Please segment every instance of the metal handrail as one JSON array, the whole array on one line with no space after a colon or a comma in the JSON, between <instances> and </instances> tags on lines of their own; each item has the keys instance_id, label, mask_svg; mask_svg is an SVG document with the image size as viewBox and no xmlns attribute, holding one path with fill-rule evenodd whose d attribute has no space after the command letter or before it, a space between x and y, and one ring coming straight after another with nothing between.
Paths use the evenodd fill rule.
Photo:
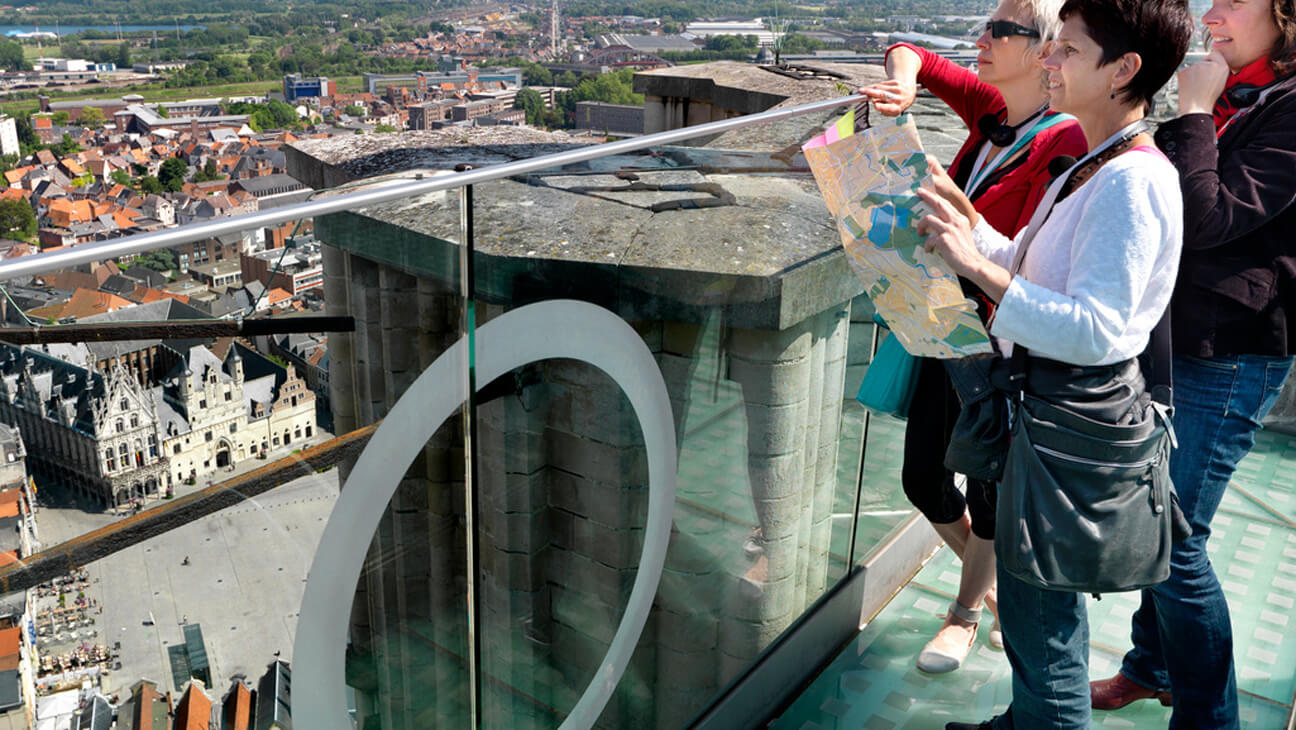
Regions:
<instances>
[{"instance_id":1,"label":"metal handrail","mask_svg":"<svg viewBox=\"0 0 1296 730\"><path fill-rule=\"evenodd\" d=\"M218 220L80 245L64 250L21 257L0 262L0 281L54 271L82 264L133 255L251 229L274 226L297 220L485 182L724 132L862 102L862 96L852 95L632 138L446 175L439 175L428 179L393 183L380 187Z\"/></svg>"}]
</instances>

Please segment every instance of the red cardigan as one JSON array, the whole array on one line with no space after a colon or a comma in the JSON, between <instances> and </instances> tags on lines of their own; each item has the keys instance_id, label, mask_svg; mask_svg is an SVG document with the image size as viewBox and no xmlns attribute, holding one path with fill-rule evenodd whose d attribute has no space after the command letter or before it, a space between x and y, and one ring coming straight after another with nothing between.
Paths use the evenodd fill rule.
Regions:
<instances>
[{"instance_id":1,"label":"red cardigan","mask_svg":"<svg viewBox=\"0 0 1296 730\"><path fill-rule=\"evenodd\" d=\"M1004 235L1013 236L1028 223L1051 178L1047 164L1057 156L1070 155L1079 158L1087 151L1086 140L1077 122L1071 120L1059 123L1039 133L1031 140L1026 159L988 188L973 202L976 209L992 227ZM984 139L976 124L984 114L993 113L1001 118L1006 106L997 89L980 81L975 73L925 49L903 43L891 47L887 52L901 45L912 50L922 58L917 81L951 107L961 118L969 130L969 135L950 165L949 171L952 177L968 155L976 155Z\"/></svg>"}]
</instances>

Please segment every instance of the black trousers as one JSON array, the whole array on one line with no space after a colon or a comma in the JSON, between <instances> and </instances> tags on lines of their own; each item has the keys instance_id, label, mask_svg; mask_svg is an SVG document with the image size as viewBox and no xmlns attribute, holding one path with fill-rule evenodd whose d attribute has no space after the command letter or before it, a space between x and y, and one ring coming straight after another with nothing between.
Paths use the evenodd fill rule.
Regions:
<instances>
[{"instance_id":1,"label":"black trousers","mask_svg":"<svg viewBox=\"0 0 1296 730\"><path fill-rule=\"evenodd\" d=\"M993 540L995 531L995 504L997 497L997 484L968 478L966 498L955 486L954 473L944 467L944 455L961 406L943 365L938 359L922 358L919 364L919 374L909 412L905 436L902 484L906 497L933 524L947 524L957 522L966 510L970 515L972 533L982 539Z\"/></svg>"}]
</instances>

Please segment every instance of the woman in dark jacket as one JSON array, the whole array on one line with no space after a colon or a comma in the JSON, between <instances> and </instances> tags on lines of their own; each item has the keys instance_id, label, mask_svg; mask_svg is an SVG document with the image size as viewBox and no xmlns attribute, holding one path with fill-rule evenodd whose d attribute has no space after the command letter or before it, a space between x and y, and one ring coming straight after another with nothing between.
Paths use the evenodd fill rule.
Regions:
<instances>
[{"instance_id":1,"label":"woman in dark jacket","mask_svg":"<svg viewBox=\"0 0 1296 730\"><path fill-rule=\"evenodd\" d=\"M1180 445L1171 457L1171 475L1194 534L1174 546L1171 578L1143 594L1141 606L1133 619L1133 645L1116 677L1091 683L1092 706L1112 710L1139 699L1155 698L1174 707L1170 727L1239 728L1238 705L1228 605L1205 550L1211 521L1236 466L1254 445L1254 433L1277 399L1292 363L1293 343L1287 315L1296 308L1296 79L1296 5L1293 0L1216 0L1203 18L1214 44L1207 58L1179 73L1179 116L1161 126L1155 139L1180 173L1186 221L1181 266L1173 302L1175 427Z\"/></svg>"}]
</instances>

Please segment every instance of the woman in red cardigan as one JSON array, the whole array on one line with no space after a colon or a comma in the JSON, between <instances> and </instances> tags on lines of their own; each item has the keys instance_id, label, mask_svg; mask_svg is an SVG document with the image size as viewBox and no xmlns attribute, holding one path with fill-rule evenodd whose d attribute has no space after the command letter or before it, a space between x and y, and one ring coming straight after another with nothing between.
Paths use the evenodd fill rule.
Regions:
<instances>
[{"instance_id":1,"label":"woman in red cardigan","mask_svg":"<svg viewBox=\"0 0 1296 730\"><path fill-rule=\"evenodd\" d=\"M1002 0L977 41L979 69L974 73L924 49L902 43L889 48L886 60L888 80L860 90L880 113L893 116L904 112L914 101L919 83L950 106L968 127L969 135L948 170L988 224L1009 238L1026 226L1050 179L1049 164L1056 156L1083 156L1088 145L1075 120L1049 111L1045 72L1040 64L1041 54L1060 28L1058 13L1063 0ZM940 630L917 657L918 669L935 673L958 669L975 639L982 601L994 611L994 539L996 484L968 478L966 497L955 487L954 476L941 462L960 406L941 362L924 358L908 418L902 474L904 493L964 562L959 591ZM983 319L989 318L992 303L964 279L963 290L976 299ZM1003 638L996 621L988 637L991 645L1001 649Z\"/></svg>"}]
</instances>

